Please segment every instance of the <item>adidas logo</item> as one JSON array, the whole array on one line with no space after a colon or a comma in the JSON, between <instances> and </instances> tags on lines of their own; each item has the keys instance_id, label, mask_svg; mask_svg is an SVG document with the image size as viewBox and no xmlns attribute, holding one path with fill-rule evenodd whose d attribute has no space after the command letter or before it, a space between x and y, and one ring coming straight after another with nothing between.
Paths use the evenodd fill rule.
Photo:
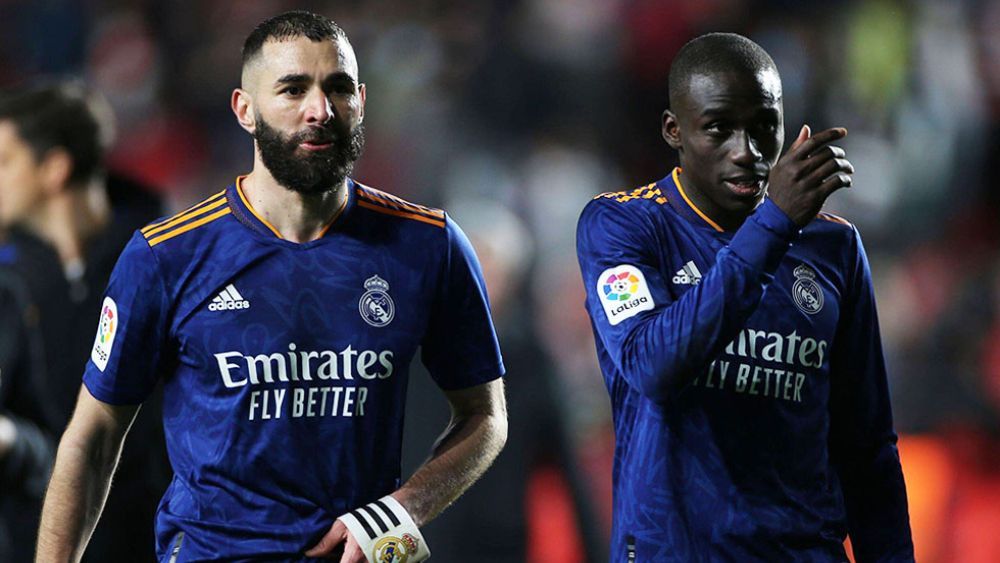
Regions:
<instances>
[{"instance_id":1,"label":"adidas logo","mask_svg":"<svg viewBox=\"0 0 1000 563\"><path fill-rule=\"evenodd\" d=\"M696 285L702 280L702 275L695 263L692 261L688 261L679 271L675 273L672 279L674 284L691 285Z\"/></svg>"},{"instance_id":2,"label":"adidas logo","mask_svg":"<svg viewBox=\"0 0 1000 563\"><path fill-rule=\"evenodd\" d=\"M233 284L229 284L211 302L207 308L211 311L218 311L244 309L248 309L250 305L249 301L245 300Z\"/></svg>"}]
</instances>

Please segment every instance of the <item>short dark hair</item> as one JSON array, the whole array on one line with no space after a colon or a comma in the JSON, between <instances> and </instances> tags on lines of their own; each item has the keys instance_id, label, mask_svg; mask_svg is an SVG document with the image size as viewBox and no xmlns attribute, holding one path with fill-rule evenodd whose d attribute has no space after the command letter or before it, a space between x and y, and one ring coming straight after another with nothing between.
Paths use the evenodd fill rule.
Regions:
<instances>
[{"instance_id":1,"label":"short dark hair","mask_svg":"<svg viewBox=\"0 0 1000 563\"><path fill-rule=\"evenodd\" d=\"M48 151L57 148L65 149L72 158L72 169L69 180L74 183L89 181L103 166L103 147L101 126L87 90L75 81L30 87L25 90L0 93L0 121L10 121L15 127L19 136L29 145L36 160L42 159Z\"/></svg>"},{"instance_id":2,"label":"short dark hair","mask_svg":"<svg viewBox=\"0 0 1000 563\"><path fill-rule=\"evenodd\" d=\"M757 72L768 68L778 70L771 57L761 46L744 36L733 33L716 32L702 35L686 43L676 55L671 65L668 81L668 107L672 108L674 103L682 96L689 80L694 75L721 72Z\"/></svg>"},{"instance_id":3,"label":"short dark hair","mask_svg":"<svg viewBox=\"0 0 1000 563\"><path fill-rule=\"evenodd\" d=\"M347 39L346 33L332 20L323 16L311 12L299 10L286 12L268 19L258 25L250 34L245 41L242 51L242 65L244 66L259 54L264 44L270 39L281 40L304 36L315 42L327 40Z\"/></svg>"}]
</instances>

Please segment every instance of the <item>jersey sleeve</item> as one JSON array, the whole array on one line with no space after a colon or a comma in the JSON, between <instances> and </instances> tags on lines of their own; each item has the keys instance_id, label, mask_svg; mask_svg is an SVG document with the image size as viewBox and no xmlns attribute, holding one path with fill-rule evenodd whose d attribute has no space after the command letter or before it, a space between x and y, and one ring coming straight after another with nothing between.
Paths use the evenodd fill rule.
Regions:
<instances>
[{"instance_id":1,"label":"jersey sleeve","mask_svg":"<svg viewBox=\"0 0 1000 563\"><path fill-rule=\"evenodd\" d=\"M466 388L481 384L503 376L504 368L490 311L486 288L479 262L468 239L455 222L448 216L446 223L447 248L444 263L443 283L438 284L427 333L422 344L422 360L434 380L442 389L451 390Z\"/></svg>"},{"instance_id":2,"label":"jersey sleeve","mask_svg":"<svg viewBox=\"0 0 1000 563\"><path fill-rule=\"evenodd\" d=\"M681 242L662 239L669 235L655 230L652 218L644 216L642 208L625 206L606 199L591 201L578 222L577 251L587 295L586 304L598 338L617 368L631 387L647 397L660 401L695 377L734 338L761 301L765 287L771 282L780 261L799 231L796 225L770 200L765 201L745 222L726 247L719 251L714 265L697 285L676 299L672 298L658 258L662 247L677 247Z\"/></svg>"},{"instance_id":3,"label":"jersey sleeve","mask_svg":"<svg viewBox=\"0 0 1000 563\"><path fill-rule=\"evenodd\" d=\"M155 256L143 236L137 232L124 249L112 273L103 301L93 348L85 369L83 381L90 393L100 401L116 405L139 404L151 393L155 385L168 331L167 321L168 299Z\"/></svg>"},{"instance_id":4,"label":"jersey sleeve","mask_svg":"<svg viewBox=\"0 0 1000 563\"><path fill-rule=\"evenodd\" d=\"M835 346L831 360L831 427L830 441L831 459L839 475L847 509L849 533L856 560L861 563L868 561L912 561L914 556L908 517L906 493L894 432L889 394L869 264L859 235L855 228L852 249L854 253L849 286L845 292Z\"/></svg>"}]
</instances>

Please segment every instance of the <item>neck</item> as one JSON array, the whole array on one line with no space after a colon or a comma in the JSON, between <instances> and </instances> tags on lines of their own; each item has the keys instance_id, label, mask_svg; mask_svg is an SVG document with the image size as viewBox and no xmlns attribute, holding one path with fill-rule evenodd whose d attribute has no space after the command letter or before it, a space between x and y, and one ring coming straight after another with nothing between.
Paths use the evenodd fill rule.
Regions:
<instances>
[{"instance_id":1,"label":"neck","mask_svg":"<svg viewBox=\"0 0 1000 563\"><path fill-rule=\"evenodd\" d=\"M77 186L67 187L44 202L40 208L26 219L25 226L34 234L52 246L56 251L64 268L72 265L76 267L84 262L86 245L89 239L107 225L111 215L110 204L104 185L99 182L93 182L85 186Z\"/></svg>"},{"instance_id":2,"label":"neck","mask_svg":"<svg viewBox=\"0 0 1000 563\"><path fill-rule=\"evenodd\" d=\"M290 190L279 184L262 164L257 162L252 173L241 182L244 194L252 207L267 223L280 233L281 238L298 243L308 242L320 238L346 202L347 188L347 179L325 192L310 194L305 194Z\"/></svg>"}]
</instances>

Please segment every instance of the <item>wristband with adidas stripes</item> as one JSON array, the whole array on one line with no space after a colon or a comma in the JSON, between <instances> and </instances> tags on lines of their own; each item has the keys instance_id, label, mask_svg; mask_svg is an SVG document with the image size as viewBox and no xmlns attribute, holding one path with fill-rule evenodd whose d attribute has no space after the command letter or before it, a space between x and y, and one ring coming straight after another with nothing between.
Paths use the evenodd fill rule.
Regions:
<instances>
[{"instance_id":1,"label":"wristband with adidas stripes","mask_svg":"<svg viewBox=\"0 0 1000 563\"><path fill-rule=\"evenodd\" d=\"M425 560L430 556L430 552L420 531L408 513L398 501L388 495L342 515L337 519L343 522L357 542L369 563L417 563Z\"/></svg>"}]
</instances>

